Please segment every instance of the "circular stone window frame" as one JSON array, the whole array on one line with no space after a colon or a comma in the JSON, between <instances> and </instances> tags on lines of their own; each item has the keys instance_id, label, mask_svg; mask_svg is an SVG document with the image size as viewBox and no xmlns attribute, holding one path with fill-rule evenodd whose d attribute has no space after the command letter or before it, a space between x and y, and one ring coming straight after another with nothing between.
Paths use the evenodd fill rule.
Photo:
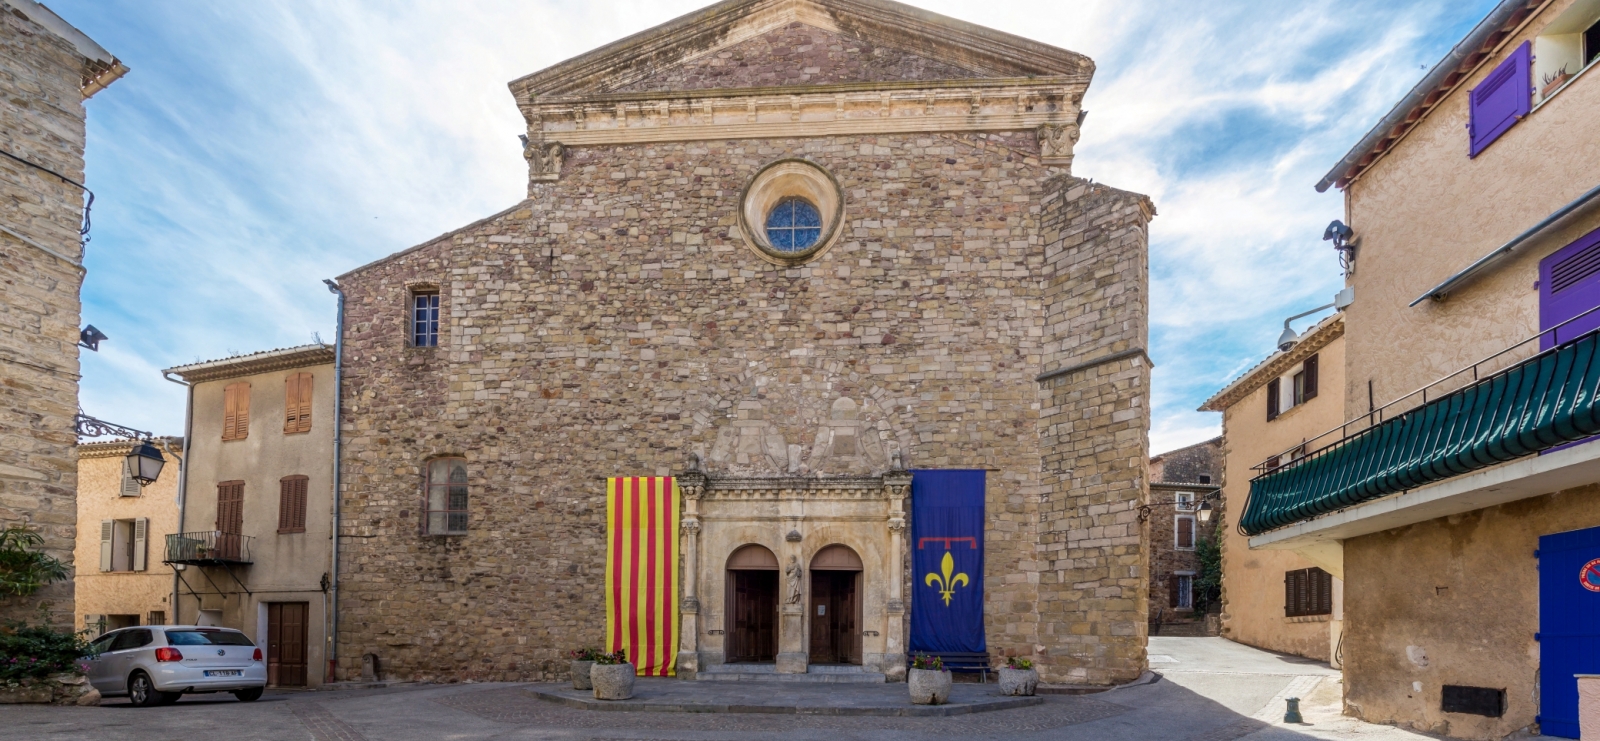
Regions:
<instances>
[{"instance_id":1,"label":"circular stone window frame","mask_svg":"<svg viewBox=\"0 0 1600 741\"><path fill-rule=\"evenodd\" d=\"M785 158L766 164L754 175L741 192L738 214L740 230L747 246L761 259L778 266L791 267L815 260L827 252L838 239L846 215L842 187L828 170L809 160L798 158ZM816 243L803 250L784 251L773 246L767 237L765 225L771 210L784 200L796 197L803 198L816 207L821 218L821 233Z\"/></svg>"}]
</instances>

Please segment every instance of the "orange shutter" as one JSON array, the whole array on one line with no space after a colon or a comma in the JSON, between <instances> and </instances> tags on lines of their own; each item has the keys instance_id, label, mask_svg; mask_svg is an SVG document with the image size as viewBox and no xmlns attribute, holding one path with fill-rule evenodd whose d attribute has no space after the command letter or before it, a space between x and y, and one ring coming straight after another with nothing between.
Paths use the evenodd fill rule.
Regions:
<instances>
[{"instance_id":1,"label":"orange shutter","mask_svg":"<svg viewBox=\"0 0 1600 741\"><path fill-rule=\"evenodd\" d=\"M282 533L304 532L306 519L306 503L308 484L308 478L302 475L286 477L280 481L280 515L278 531Z\"/></svg>"},{"instance_id":2,"label":"orange shutter","mask_svg":"<svg viewBox=\"0 0 1600 741\"><path fill-rule=\"evenodd\" d=\"M313 382L313 375L309 373L297 373L289 376L286 380L285 403L285 420L284 433L308 432L311 428L311 418Z\"/></svg>"},{"instance_id":3,"label":"orange shutter","mask_svg":"<svg viewBox=\"0 0 1600 741\"><path fill-rule=\"evenodd\" d=\"M227 385L224 394L224 417L222 439L227 440L245 439L248 435L249 417L250 385L244 382Z\"/></svg>"}]
</instances>

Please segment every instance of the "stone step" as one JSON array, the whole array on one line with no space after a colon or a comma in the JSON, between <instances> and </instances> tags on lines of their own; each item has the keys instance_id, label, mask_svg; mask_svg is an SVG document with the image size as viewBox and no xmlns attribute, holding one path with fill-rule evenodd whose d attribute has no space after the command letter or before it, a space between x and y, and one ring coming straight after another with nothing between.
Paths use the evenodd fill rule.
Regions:
<instances>
[{"instance_id":1,"label":"stone step","mask_svg":"<svg viewBox=\"0 0 1600 741\"><path fill-rule=\"evenodd\" d=\"M882 673L868 672L858 666L810 666L806 674L777 674L774 664L724 664L706 667L698 672L695 678L699 681L748 682L822 683L868 683L883 684L887 678Z\"/></svg>"}]
</instances>

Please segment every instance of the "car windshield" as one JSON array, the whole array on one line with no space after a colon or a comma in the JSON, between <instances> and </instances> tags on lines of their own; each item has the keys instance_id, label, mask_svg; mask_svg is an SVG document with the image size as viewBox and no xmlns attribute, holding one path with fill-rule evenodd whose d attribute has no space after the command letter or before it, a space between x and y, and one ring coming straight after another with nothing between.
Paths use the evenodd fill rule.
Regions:
<instances>
[{"instance_id":1,"label":"car windshield","mask_svg":"<svg viewBox=\"0 0 1600 741\"><path fill-rule=\"evenodd\" d=\"M173 646L194 645L216 645L249 646L254 645L244 634L232 631L204 630L167 630L166 635L168 644Z\"/></svg>"}]
</instances>

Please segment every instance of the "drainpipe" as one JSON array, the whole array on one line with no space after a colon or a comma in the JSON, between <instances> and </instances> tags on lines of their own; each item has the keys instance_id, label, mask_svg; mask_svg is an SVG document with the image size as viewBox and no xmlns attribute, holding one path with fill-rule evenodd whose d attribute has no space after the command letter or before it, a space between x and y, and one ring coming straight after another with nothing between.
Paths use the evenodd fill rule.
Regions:
<instances>
[{"instance_id":1,"label":"drainpipe","mask_svg":"<svg viewBox=\"0 0 1600 741\"><path fill-rule=\"evenodd\" d=\"M179 512L178 533L184 532L185 518L187 502L186 487L189 470L187 463L187 452L192 439L192 424L194 389L192 384L172 377L171 373L163 372L163 376L166 380L186 387L187 393L183 447L183 454L180 458L178 492L178 506ZM172 583L172 624L181 626L181 607L180 602L178 565L174 565Z\"/></svg>"},{"instance_id":2,"label":"drainpipe","mask_svg":"<svg viewBox=\"0 0 1600 741\"><path fill-rule=\"evenodd\" d=\"M338 296L335 351L335 405L333 417L333 482L332 553L329 588L326 599L331 603L331 609L325 608L329 629L327 639L328 650L326 682L336 681L338 613L339 553L341 518L341 439L343 321L345 310L345 295L338 283L331 279L325 279L324 283L330 291Z\"/></svg>"}]
</instances>

